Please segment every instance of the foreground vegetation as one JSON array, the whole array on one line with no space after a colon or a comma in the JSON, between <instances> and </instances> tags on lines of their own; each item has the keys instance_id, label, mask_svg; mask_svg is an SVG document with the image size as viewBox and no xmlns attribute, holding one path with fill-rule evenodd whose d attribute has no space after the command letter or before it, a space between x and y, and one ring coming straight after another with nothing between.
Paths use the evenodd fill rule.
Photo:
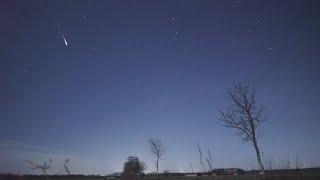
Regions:
<instances>
[{"instance_id":1,"label":"foreground vegetation","mask_svg":"<svg viewBox=\"0 0 320 180\"><path fill-rule=\"evenodd\" d=\"M0 177L1 179L6 180L59 180L105 180L109 178L102 176L49 176L48 178L41 176L10 176L12 177L6 176L8 177ZM175 177L162 177L161 180L262 180L262 176L250 175L240 175L236 176L213 176L191 177L179 176ZM296 176L298 175L271 175L273 176L268 176L267 175L266 180L319 180L320 176L318 175L302 175ZM145 180L157 180L157 177L145 177L147 178L142 178Z\"/></svg>"},{"instance_id":2,"label":"foreground vegetation","mask_svg":"<svg viewBox=\"0 0 320 180\"><path fill-rule=\"evenodd\" d=\"M122 179L129 180L158 180L159 178L162 180L262 180L262 176L258 172L260 171L246 171L244 175L225 175L209 176L205 175L197 176L186 176L186 173L176 173L160 174L160 176L150 175L143 175L129 178L125 177L104 176L92 175L51 175L47 176L39 175L21 175L23 176L16 175L4 174L0 174L0 179L11 180L112 180L110 179L119 180L124 180ZM296 169L266 171L266 180L320 180L320 168L306 168L298 170ZM192 173L196 175L198 173ZM190 175L191 173L187 173Z\"/></svg>"}]
</instances>

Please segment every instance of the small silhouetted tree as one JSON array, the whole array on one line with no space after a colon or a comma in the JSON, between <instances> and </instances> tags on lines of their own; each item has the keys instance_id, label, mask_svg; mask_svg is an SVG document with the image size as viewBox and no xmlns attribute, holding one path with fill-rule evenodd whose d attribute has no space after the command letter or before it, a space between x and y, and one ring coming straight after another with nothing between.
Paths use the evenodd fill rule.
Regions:
<instances>
[{"instance_id":1,"label":"small silhouetted tree","mask_svg":"<svg viewBox=\"0 0 320 180\"><path fill-rule=\"evenodd\" d=\"M238 83L233 86L233 88L228 91L227 96L228 106L225 110L220 110L220 119L226 127L236 129L239 135L244 142L251 142L255 150L256 154L257 161L259 165L261 171L264 175L264 167L262 163L260 152L257 140L257 128L261 125L263 121L262 114L263 110L263 106L257 103L256 98L255 89L248 84Z\"/></svg>"},{"instance_id":2,"label":"small silhouetted tree","mask_svg":"<svg viewBox=\"0 0 320 180\"><path fill-rule=\"evenodd\" d=\"M144 162L140 161L138 157L134 156L129 156L127 160L124 165L123 170L123 172L122 177L127 180L137 179L143 175L144 175L144 171L148 168L147 167Z\"/></svg>"},{"instance_id":3,"label":"small silhouetted tree","mask_svg":"<svg viewBox=\"0 0 320 180\"><path fill-rule=\"evenodd\" d=\"M37 170L37 169L42 171L42 174L46 177L44 178L48 179L48 170L50 169L52 161L50 158L48 162L46 161L42 164L44 165L40 164L39 164L29 160L27 160L23 161L31 165L33 167L30 169L36 170Z\"/></svg>"},{"instance_id":4,"label":"small silhouetted tree","mask_svg":"<svg viewBox=\"0 0 320 180\"><path fill-rule=\"evenodd\" d=\"M213 169L213 155L211 150L209 148L207 152L207 157L205 157L206 162L208 166L208 169L207 167L208 171L214 170ZM199 155L200 167L201 165L202 170L205 170L206 168L205 163L203 161L203 154L201 146L198 144L197 143L197 148Z\"/></svg>"},{"instance_id":5,"label":"small silhouetted tree","mask_svg":"<svg viewBox=\"0 0 320 180\"><path fill-rule=\"evenodd\" d=\"M191 162L189 162L189 165L191 169L192 174L194 171L193 167Z\"/></svg>"},{"instance_id":6,"label":"small silhouetted tree","mask_svg":"<svg viewBox=\"0 0 320 180\"><path fill-rule=\"evenodd\" d=\"M201 168L203 171L205 168L205 166L203 162L203 153L201 148L199 144L197 144L197 149L199 153L199 160Z\"/></svg>"},{"instance_id":7,"label":"small silhouetted tree","mask_svg":"<svg viewBox=\"0 0 320 180\"><path fill-rule=\"evenodd\" d=\"M29 160L27 160L23 161L31 165L32 166L34 167L30 168L34 170L38 169L41 170L43 175L47 175L48 171L49 168L50 170L50 165L52 161L53 160L49 159L49 163L48 164L46 160L43 164L42 166L42 164L38 164L34 162Z\"/></svg>"},{"instance_id":8,"label":"small silhouetted tree","mask_svg":"<svg viewBox=\"0 0 320 180\"><path fill-rule=\"evenodd\" d=\"M155 158L155 162L154 162L156 167L157 173L158 175L159 173L159 162L163 157L166 152L166 150L163 144L162 145L162 141L158 138L154 138L147 141L149 142L150 150L152 154Z\"/></svg>"},{"instance_id":9,"label":"small silhouetted tree","mask_svg":"<svg viewBox=\"0 0 320 180\"><path fill-rule=\"evenodd\" d=\"M211 151L210 150L209 148L207 154L208 152L208 157L207 155L206 159L208 166L208 170L211 171L213 170L213 156Z\"/></svg>"},{"instance_id":10,"label":"small silhouetted tree","mask_svg":"<svg viewBox=\"0 0 320 180\"><path fill-rule=\"evenodd\" d=\"M70 159L66 159L64 165L65 170L67 174L67 175L71 175L71 173L69 169L68 165L70 161Z\"/></svg>"}]
</instances>

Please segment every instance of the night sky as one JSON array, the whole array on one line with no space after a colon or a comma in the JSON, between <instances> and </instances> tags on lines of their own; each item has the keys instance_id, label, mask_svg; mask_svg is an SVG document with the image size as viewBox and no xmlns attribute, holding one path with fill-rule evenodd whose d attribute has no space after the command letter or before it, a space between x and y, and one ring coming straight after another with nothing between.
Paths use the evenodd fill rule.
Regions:
<instances>
[{"instance_id":1,"label":"night sky","mask_svg":"<svg viewBox=\"0 0 320 180\"><path fill-rule=\"evenodd\" d=\"M147 142L149 138L160 137L167 149L164 160L160 161L160 169L180 172L191 171L189 162L196 170L200 170L197 144L201 145L205 152L209 147L214 153L214 167L238 167L246 169L257 168L254 150L250 144L244 144L233 130L225 128L218 120L218 109L224 107L226 91L239 81L257 84L257 100L265 106L265 123L259 131L262 158L280 161L288 157L293 160L298 155L306 167L320 164L320 118L320 80L320 5L319 1L285 0L281 1L209 0L161 0L65 1L51 0L27 1L1 0L0 5L0 99L0 172L25 173L36 173L23 160L30 160L41 163L49 159L53 160L52 173L63 173L63 160L70 157L70 169L73 173L104 174L122 170L123 164L128 156L135 155L147 164L149 173L155 170Z\"/></svg>"}]
</instances>

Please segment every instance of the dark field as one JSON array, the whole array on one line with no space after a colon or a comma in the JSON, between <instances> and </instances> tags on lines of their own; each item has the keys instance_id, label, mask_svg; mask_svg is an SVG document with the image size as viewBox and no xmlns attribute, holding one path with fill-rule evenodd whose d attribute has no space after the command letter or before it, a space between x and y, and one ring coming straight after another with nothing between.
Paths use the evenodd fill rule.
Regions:
<instances>
[{"instance_id":1,"label":"dark field","mask_svg":"<svg viewBox=\"0 0 320 180\"><path fill-rule=\"evenodd\" d=\"M0 180L159 180L159 177L152 175L147 175L139 177L131 178L125 178L110 176L86 175L52 175L48 176L34 175L25 175L21 176L8 174L0 174ZM304 169L288 169L270 170L266 171L266 180L320 180L320 168L306 168ZM256 170L251 171L245 171L243 175L216 175L210 176L206 175L196 176L188 176L184 173L178 173L160 174L160 180L262 180L262 176L258 174Z\"/></svg>"},{"instance_id":2,"label":"dark field","mask_svg":"<svg viewBox=\"0 0 320 180\"><path fill-rule=\"evenodd\" d=\"M259 176L253 175L240 175L236 176L216 176L196 177L185 177L181 176L173 177L161 177L161 180L261 180L263 179ZM53 180L106 180L111 178L103 177L63 177L59 176L61 177L47 177L49 178L41 177L0 177L1 180ZM270 175L272 176L268 176L266 180L318 180L320 179L320 175ZM142 179L139 180L157 180L157 178L155 177L146 177ZM121 180L121 178L115 178L115 179Z\"/></svg>"}]
</instances>

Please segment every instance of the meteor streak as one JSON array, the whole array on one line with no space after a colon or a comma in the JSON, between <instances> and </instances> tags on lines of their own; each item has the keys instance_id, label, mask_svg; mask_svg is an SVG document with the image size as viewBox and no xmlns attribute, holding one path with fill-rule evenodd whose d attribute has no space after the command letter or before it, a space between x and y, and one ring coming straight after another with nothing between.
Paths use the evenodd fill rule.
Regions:
<instances>
[{"instance_id":1,"label":"meteor streak","mask_svg":"<svg viewBox=\"0 0 320 180\"><path fill-rule=\"evenodd\" d=\"M59 24L57 24L57 26L59 30L60 34L62 37L66 46L68 45L68 42L67 42L65 37Z\"/></svg>"}]
</instances>

